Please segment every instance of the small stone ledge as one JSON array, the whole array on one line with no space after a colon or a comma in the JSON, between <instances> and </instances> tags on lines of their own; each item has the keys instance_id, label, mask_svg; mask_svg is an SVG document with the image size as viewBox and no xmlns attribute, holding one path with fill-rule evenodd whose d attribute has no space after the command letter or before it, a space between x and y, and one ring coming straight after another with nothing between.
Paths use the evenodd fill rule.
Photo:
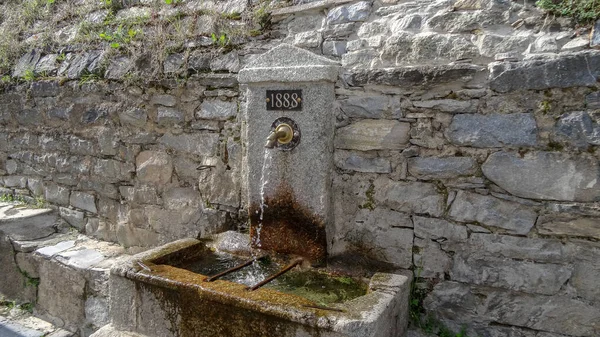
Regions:
<instances>
[{"instance_id":1,"label":"small stone ledge","mask_svg":"<svg viewBox=\"0 0 600 337\"><path fill-rule=\"evenodd\" d=\"M426 66L418 66L390 68L351 70L346 70L342 75L342 79L350 86L382 85L406 87L423 86L427 86L458 81L459 82L467 82L474 78L477 73L485 71L485 67L469 64L458 64L456 65Z\"/></svg>"},{"instance_id":2,"label":"small stone ledge","mask_svg":"<svg viewBox=\"0 0 600 337\"><path fill-rule=\"evenodd\" d=\"M355 0L324 0L299 5L273 10L271 13L272 16L279 16L293 14L308 11L314 11L336 6L352 2Z\"/></svg>"}]
</instances>

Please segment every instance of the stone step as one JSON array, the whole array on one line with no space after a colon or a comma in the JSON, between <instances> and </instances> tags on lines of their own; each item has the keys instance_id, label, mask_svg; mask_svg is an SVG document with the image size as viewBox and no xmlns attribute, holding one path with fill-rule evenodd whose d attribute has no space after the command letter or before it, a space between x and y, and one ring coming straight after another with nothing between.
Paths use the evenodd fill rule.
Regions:
<instances>
[{"instance_id":1,"label":"stone step","mask_svg":"<svg viewBox=\"0 0 600 337\"><path fill-rule=\"evenodd\" d=\"M119 330L112 326L112 324L108 324L103 327L90 336L91 337L146 337L148 336L144 335L138 333L126 331Z\"/></svg>"},{"instance_id":2,"label":"stone step","mask_svg":"<svg viewBox=\"0 0 600 337\"><path fill-rule=\"evenodd\" d=\"M5 337L76 337L77 334L57 327L41 319L35 317L23 310L13 309L0 313L0 336Z\"/></svg>"},{"instance_id":3,"label":"stone step","mask_svg":"<svg viewBox=\"0 0 600 337\"><path fill-rule=\"evenodd\" d=\"M63 221L54 210L42 209L29 209L13 203L0 203L0 294L19 303L36 303L34 314L66 330L78 332L81 337L88 336L99 328L108 323L109 297L108 285L109 271L113 264L128 256L124 248L116 244L96 240L80 234Z\"/></svg>"}]
</instances>

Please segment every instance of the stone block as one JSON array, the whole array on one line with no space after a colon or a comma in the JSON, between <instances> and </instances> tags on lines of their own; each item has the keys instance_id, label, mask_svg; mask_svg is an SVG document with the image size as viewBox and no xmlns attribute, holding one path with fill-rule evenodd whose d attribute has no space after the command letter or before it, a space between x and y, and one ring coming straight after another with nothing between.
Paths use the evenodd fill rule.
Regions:
<instances>
[{"instance_id":1,"label":"stone block","mask_svg":"<svg viewBox=\"0 0 600 337\"><path fill-rule=\"evenodd\" d=\"M365 209L360 210L355 216L354 223L348 225L347 232L344 237L351 250L356 249L367 256L372 259L389 263L404 268L410 268L412 264L412 247L413 237L412 222L409 216L398 212L379 208L373 210Z\"/></svg>"},{"instance_id":2,"label":"stone block","mask_svg":"<svg viewBox=\"0 0 600 337\"><path fill-rule=\"evenodd\" d=\"M511 233L524 235L528 233L535 223L537 216L536 212L527 207L517 203L506 201L492 197L463 191L458 191L455 199L450 208L449 215L451 219L461 222L477 222L487 226L495 227Z\"/></svg>"},{"instance_id":3,"label":"stone block","mask_svg":"<svg viewBox=\"0 0 600 337\"><path fill-rule=\"evenodd\" d=\"M237 51L233 51L218 57L210 59L209 66L211 71L217 72L222 71L226 71L232 73L237 73L240 69L240 60Z\"/></svg>"},{"instance_id":4,"label":"stone block","mask_svg":"<svg viewBox=\"0 0 600 337\"><path fill-rule=\"evenodd\" d=\"M171 177L173 170L173 166L171 157L167 153L154 151L143 151L136 157L136 175L139 181L142 182L156 184L165 184L171 181Z\"/></svg>"},{"instance_id":5,"label":"stone block","mask_svg":"<svg viewBox=\"0 0 600 337\"><path fill-rule=\"evenodd\" d=\"M327 25L344 24L342 23L366 21L371 11L371 3L367 1L363 1L352 4L336 7L330 10L327 16Z\"/></svg>"},{"instance_id":6,"label":"stone block","mask_svg":"<svg viewBox=\"0 0 600 337\"><path fill-rule=\"evenodd\" d=\"M91 296L86 298L85 303L85 312L86 322L92 324L94 328L99 328L109 323L110 322L109 311L109 302L108 298L100 296Z\"/></svg>"},{"instance_id":7,"label":"stone block","mask_svg":"<svg viewBox=\"0 0 600 337\"><path fill-rule=\"evenodd\" d=\"M324 40L322 47L324 56L325 55L340 57L346 53L346 49L347 41L327 40L325 42Z\"/></svg>"},{"instance_id":8,"label":"stone block","mask_svg":"<svg viewBox=\"0 0 600 337\"><path fill-rule=\"evenodd\" d=\"M224 101L217 99L207 99L200 105L200 109L195 113L195 117L198 119L216 120L223 121L233 118L237 117L238 111L238 106L237 101Z\"/></svg>"},{"instance_id":9,"label":"stone block","mask_svg":"<svg viewBox=\"0 0 600 337\"><path fill-rule=\"evenodd\" d=\"M55 261L59 261L63 264L76 270L80 273L84 270L89 268L105 260L105 256L101 253L94 249L87 249L83 248L85 249L71 250L57 253L54 257Z\"/></svg>"},{"instance_id":10,"label":"stone block","mask_svg":"<svg viewBox=\"0 0 600 337\"><path fill-rule=\"evenodd\" d=\"M85 228L85 223L84 212L69 209L64 207L60 207L59 209L61 217L70 225L76 228L81 231Z\"/></svg>"},{"instance_id":11,"label":"stone block","mask_svg":"<svg viewBox=\"0 0 600 337\"><path fill-rule=\"evenodd\" d=\"M450 241L454 243L461 242L466 242L468 237L467 229L465 226L457 225L442 219L429 218L417 216L413 216L414 231L415 237L442 242Z\"/></svg>"},{"instance_id":12,"label":"stone block","mask_svg":"<svg viewBox=\"0 0 600 337\"><path fill-rule=\"evenodd\" d=\"M600 240L600 219L583 217L579 218L549 216L547 217L541 217L538 222L537 226L539 234L549 235L589 238Z\"/></svg>"},{"instance_id":13,"label":"stone block","mask_svg":"<svg viewBox=\"0 0 600 337\"><path fill-rule=\"evenodd\" d=\"M378 120L362 120L348 126L338 129L336 133L335 142L336 148L362 151L377 150L399 150L407 147L409 138L410 124L396 121Z\"/></svg>"},{"instance_id":14,"label":"stone block","mask_svg":"<svg viewBox=\"0 0 600 337\"><path fill-rule=\"evenodd\" d=\"M222 164L212 168L199 171L199 188L205 202L234 207L239 207L240 201L241 187L239 174L237 171L227 170Z\"/></svg>"},{"instance_id":15,"label":"stone block","mask_svg":"<svg viewBox=\"0 0 600 337\"><path fill-rule=\"evenodd\" d=\"M70 196L70 202L71 206L93 213L97 213L97 210L95 202L95 196L91 194L85 193L86 192L73 191Z\"/></svg>"},{"instance_id":16,"label":"stone block","mask_svg":"<svg viewBox=\"0 0 600 337\"><path fill-rule=\"evenodd\" d=\"M177 99L175 96L166 94L158 94L160 95L156 95L152 96L151 103L155 105L161 105L167 107L174 107L177 103Z\"/></svg>"},{"instance_id":17,"label":"stone block","mask_svg":"<svg viewBox=\"0 0 600 337\"><path fill-rule=\"evenodd\" d=\"M138 127L142 127L146 124L147 118L147 113L145 110L138 108L132 108L127 110L123 110L119 112L119 118L122 123L132 125Z\"/></svg>"},{"instance_id":18,"label":"stone block","mask_svg":"<svg viewBox=\"0 0 600 337\"><path fill-rule=\"evenodd\" d=\"M558 293L567 280L571 278L573 267L554 264L544 264L525 261L502 259L489 257L485 258L478 258L466 256L462 254L456 254L454 260L453 266L450 273L451 279L455 281L466 283L507 289L529 293L545 295L554 295Z\"/></svg>"},{"instance_id":19,"label":"stone block","mask_svg":"<svg viewBox=\"0 0 600 337\"><path fill-rule=\"evenodd\" d=\"M414 107L424 109L429 109L436 110L441 112L454 113L473 113L477 112L477 101L473 100L469 100L465 101L449 99L439 99L441 100L436 100L416 101L412 102Z\"/></svg>"},{"instance_id":20,"label":"stone block","mask_svg":"<svg viewBox=\"0 0 600 337\"><path fill-rule=\"evenodd\" d=\"M568 296L562 295L551 296L527 294L494 288L478 286L471 286L456 282L447 282L437 284L424 303L426 309L432 311L438 318L468 324L474 321L499 323L505 325L513 325L547 332L577 336L596 336L600 330L597 319L600 315L600 309L577 299L573 299Z\"/></svg>"},{"instance_id":21,"label":"stone block","mask_svg":"<svg viewBox=\"0 0 600 337\"><path fill-rule=\"evenodd\" d=\"M542 263L569 263L574 256L574 250L563 244L560 240L554 239L528 238L494 234L476 233L472 233L466 246L470 255L479 258L500 258L520 260L527 260Z\"/></svg>"},{"instance_id":22,"label":"stone block","mask_svg":"<svg viewBox=\"0 0 600 337\"><path fill-rule=\"evenodd\" d=\"M43 277L40 278L40 282L38 290L38 301L36 307L37 312L44 318L55 324L60 324L65 328L74 332L85 321L85 287L86 281L82 273L52 260L46 260L41 263L40 273Z\"/></svg>"},{"instance_id":23,"label":"stone block","mask_svg":"<svg viewBox=\"0 0 600 337\"><path fill-rule=\"evenodd\" d=\"M408 172L413 176L419 179L426 180L442 179L455 178L461 176L465 176L474 175L477 171L477 163L473 158L467 157L445 157L441 158L435 157L414 157L408 159Z\"/></svg>"},{"instance_id":24,"label":"stone block","mask_svg":"<svg viewBox=\"0 0 600 337\"><path fill-rule=\"evenodd\" d=\"M13 69L12 77L16 78L20 78L24 76L28 70L33 71L41 56L41 52L34 49L29 52L21 56L21 57L17 62Z\"/></svg>"},{"instance_id":25,"label":"stone block","mask_svg":"<svg viewBox=\"0 0 600 337\"><path fill-rule=\"evenodd\" d=\"M402 182L394 181L384 177L380 177L374 181L374 200L378 206L383 206L388 207L397 211L418 214L427 214L436 217L440 217L443 213L445 204L443 195L439 192L434 184L423 183L419 182Z\"/></svg>"},{"instance_id":26,"label":"stone block","mask_svg":"<svg viewBox=\"0 0 600 337\"><path fill-rule=\"evenodd\" d=\"M320 32L314 31L306 31L308 32L303 32L295 34L292 44L297 47L302 48L320 48L322 40L322 36Z\"/></svg>"},{"instance_id":27,"label":"stone block","mask_svg":"<svg viewBox=\"0 0 600 337\"><path fill-rule=\"evenodd\" d=\"M478 57L479 53L478 49L471 42L461 35L439 34L432 32L427 32L414 35L407 33L391 36L387 39L382 50L381 59L393 62L397 65L421 64L435 59L437 63L445 62L451 62L457 60Z\"/></svg>"},{"instance_id":28,"label":"stone block","mask_svg":"<svg viewBox=\"0 0 600 337\"><path fill-rule=\"evenodd\" d=\"M164 72L169 74L178 73L182 70L182 66L184 65L185 61L185 57L183 54L177 53L175 54L168 55L164 62L163 69Z\"/></svg>"},{"instance_id":29,"label":"stone block","mask_svg":"<svg viewBox=\"0 0 600 337\"><path fill-rule=\"evenodd\" d=\"M395 119L403 116L398 103L395 107L393 106L390 96L353 96L347 99L339 101L341 110L349 117L354 118L363 118L376 119L380 118Z\"/></svg>"},{"instance_id":30,"label":"stone block","mask_svg":"<svg viewBox=\"0 0 600 337\"><path fill-rule=\"evenodd\" d=\"M598 165L597 160L579 157L573 158L566 154L543 152L535 152L527 153L522 158L519 154L501 151L491 155L482 167L484 175L499 186L514 195L525 198L544 200L572 201L587 202L597 201L600 197L600 184L597 179Z\"/></svg>"},{"instance_id":31,"label":"stone block","mask_svg":"<svg viewBox=\"0 0 600 337\"><path fill-rule=\"evenodd\" d=\"M452 82L465 83L469 81L478 73L483 71L483 67L469 64L457 64L453 65L423 66L385 68L346 71L341 77L351 86L379 85L383 85L405 87L419 87L435 85Z\"/></svg>"},{"instance_id":32,"label":"stone block","mask_svg":"<svg viewBox=\"0 0 600 337\"><path fill-rule=\"evenodd\" d=\"M490 89L500 92L506 92L518 90L531 90L529 89L542 90L552 88L564 88L582 86L594 86L600 74L600 53L594 52L581 52L579 53L567 53L555 59L547 60L536 60L508 63L494 63L490 65Z\"/></svg>"},{"instance_id":33,"label":"stone block","mask_svg":"<svg viewBox=\"0 0 600 337\"><path fill-rule=\"evenodd\" d=\"M161 200L155 187L146 185L139 186L120 186L119 190L124 199L131 203L144 204L158 204Z\"/></svg>"},{"instance_id":34,"label":"stone block","mask_svg":"<svg viewBox=\"0 0 600 337\"><path fill-rule=\"evenodd\" d=\"M133 60L128 57L123 56L111 59L104 75L105 78L110 79L116 80L121 79L132 69L133 69L135 65Z\"/></svg>"},{"instance_id":35,"label":"stone block","mask_svg":"<svg viewBox=\"0 0 600 337\"><path fill-rule=\"evenodd\" d=\"M29 253L17 252L15 255L15 261L19 269L30 278L39 278L39 266L40 260L33 255Z\"/></svg>"},{"instance_id":36,"label":"stone block","mask_svg":"<svg viewBox=\"0 0 600 337\"><path fill-rule=\"evenodd\" d=\"M47 202L63 206L68 206L69 202L70 190L66 188L53 183L44 183L44 197Z\"/></svg>"},{"instance_id":37,"label":"stone block","mask_svg":"<svg viewBox=\"0 0 600 337\"><path fill-rule=\"evenodd\" d=\"M535 119L531 113L515 113L504 115L497 114L485 115L480 115L460 114L454 116L450 125L447 130L446 135L451 142L458 145L485 148L483 147L524 146L535 146L537 143L537 127Z\"/></svg>"},{"instance_id":38,"label":"stone block","mask_svg":"<svg viewBox=\"0 0 600 337\"><path fill-rule=\"evenodd\" d=\"M60 92L60 88L59 87L58 82L52 81L41 81L37 82L33 82L31 85L31 93L33 97L51 97L58 96Z\"/></svg>"},{"instance_id":39,"label":"stone block","mask_svg":"<svg viewBox=\"0 0 600 337\"><path fill-rule=\"evenodd\" d=\"M578 111L564 114L560 116L555 129L557 139L565 140L566 141L575 147L586 148L590 145L600 145L600 125L594 121L588 113L584 111ZM588 100L586 96L586 101Z\"/></svg>"},{"instance_id":40,"label":"stone block","mask_svg":"<svg viewBox=\"0 0 600 337\"><path fill-rule=\"evenodd\" d=\"M110 183L114 183L122 181L130 181L135 168L133 164L119 161L111 159L97 159L92 169L93 175L100 178L105 181Z\"/></svg>"},{"instance_id":41,"label":"stone block","mask_svg":"<svg viewBox=\"0 0 600 337\"><path fill-rule=\"evenodd\" d=\"M452 264L452 261L448 253L442 250L439 243L433 240L420 238L415 236L414 240L413 257L415 266L418 266L419 270L418 275L424 278L443 278L449 271Z\"/></svg>"},{"instance_id":42,"label":"stone block","mask_svg":"<svg viewBox=\"0 0 600 337\"><path fill-rule=\"evenodd\" d=\"M157 110L157 117L156 121L159 126L171 126L178 125L182 124L185 120L185 116L184 112L178 109L160 106Z\"/></svg>"},{"instance_id":43,"label":"stone block","mask_svg":"<svg viewBox=\"0 0 600 337\"><path fill-rule=\"evenodd\" d=\"M26 188L27 184L27 177L21 176L6 176L2 177L2 178L4 185L5 186L11 188Z\"/></svg>"},{"instance_id":44,"label":"stone block","mask_svg":"<svg viewBox=\"0 0 600 337\"><path fill-rule=\"evenodd\" d=\"M369 173L391 173L391 165L389 159L369 156L364 156L358 153L338 150L334 153L334 161L336 166L341 169L345 170Z\"/></svg>"},{"instance_id":45,"label":"stone block","mask_svg":"<svg viewBox=\"0 0 600 337\"><path fill-rule=\"evenodd\" d=\"M212 156L216 153L219 136L218 134L180 134L178 135L166 134L157 140L161 145L174 150L201 156Z\"/></svg>"}]
</instances>

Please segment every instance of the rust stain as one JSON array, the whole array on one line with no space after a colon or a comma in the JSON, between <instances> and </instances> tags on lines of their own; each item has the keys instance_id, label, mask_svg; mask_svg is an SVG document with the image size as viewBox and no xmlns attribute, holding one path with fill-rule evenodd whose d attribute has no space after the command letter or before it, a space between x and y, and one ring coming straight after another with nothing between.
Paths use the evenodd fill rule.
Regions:
<instances>
[{"instance_id":1,"label":"rust stain","mask_svg":"<svg viewBox=\"0 0 600 337\"><path fill-rule=\"evenodd\" d=\"M262 222L260 218L260 204L254 204L249 208L251 241L254 248L258 248L269 251L273 251L284 254L291 254L308 258L313 265L323 264L327 256L326 246L327 246L325 226L320 218L298 203L289 186L282 185L275 196L265 198L265 206ZM260 238L257 230L260 225ZM259 238L261 246L257 245Z\"/></svg>"}]
</instances>

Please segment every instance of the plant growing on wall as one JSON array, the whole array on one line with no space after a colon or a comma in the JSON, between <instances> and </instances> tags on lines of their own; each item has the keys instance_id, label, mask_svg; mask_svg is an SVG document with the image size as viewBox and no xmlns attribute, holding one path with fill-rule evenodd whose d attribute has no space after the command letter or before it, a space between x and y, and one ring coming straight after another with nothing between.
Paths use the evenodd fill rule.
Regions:
<instances>
[{"instance_id":1,"label":"plant growing on wall","mask_svg":"<svg viewBox=\"0 0 600 337\"><path fill-rule=\"evenodd\" d=\"M544 9L553 14L561 16L570 17L576 20L577 23L582 24L588 24L600 18L600 1L594 0L537 0L536 5L541 8Z\"/></svg>"}]
</instances>

